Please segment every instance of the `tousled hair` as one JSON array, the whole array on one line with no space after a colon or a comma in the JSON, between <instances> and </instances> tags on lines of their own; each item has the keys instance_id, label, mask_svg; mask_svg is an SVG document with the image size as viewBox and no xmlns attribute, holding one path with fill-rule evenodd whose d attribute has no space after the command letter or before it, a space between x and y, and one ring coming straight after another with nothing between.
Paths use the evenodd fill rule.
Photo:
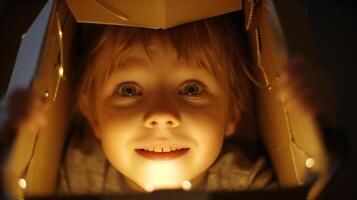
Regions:
<instances>
[{"instance_id":1,"label":"tousled hair","mask_svg":"<svg viewBox=\"0 0 357 200\"><path fill-rule=\"evenodd\" d=\"M249 51L246 40L244 35L237 30L237 27L227 15L222 15L182 25L168 29L152 29L133 27L101 25L99 33L94 39L85 56L84 71L79 88L79 94L83 94L89 98L86 99L94 99L96 88L101 83L97 80L106 80L120 65L133 48L137 48L137 45L142 45L150 58L150 52L148 49L149 41L155 37L168 39L172 46L177 52L178 57L183 59L193 66L205 67L209 72L216 76L219 72L224 72L227 74L230 91L230 100L234 110L249 113L249 106L251 99L251 87L249 79ZM92 114L95 114L94 109L94 104L91 105Z\"/></svg>"}]
</instances>

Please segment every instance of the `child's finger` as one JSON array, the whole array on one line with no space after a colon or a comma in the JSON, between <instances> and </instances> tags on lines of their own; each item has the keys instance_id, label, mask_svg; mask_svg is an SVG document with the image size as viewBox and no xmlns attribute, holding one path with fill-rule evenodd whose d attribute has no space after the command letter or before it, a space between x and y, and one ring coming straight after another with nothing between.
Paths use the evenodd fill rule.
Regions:
<instances>
[{"instance_id":1,"label":"child's finger","mask_svg":"<svg viewBox=\"0 0 357 200\"><path fill-rule=\"evenodd\" d=\"M37 97L33 102L34 105L31 108L30 114L29 118L30 118L32 122L38 124L41 129L47 123L47 119L48 113L51 107L51 101L48 99L44 99L41 97Z\"/></svg>"},{"instance_id":2,"label":"child's finger","mask_svg":"<svg viewBox=\"0 0 357 200\"><path fill-rule=\"evenodd\" d=\"M298 56L294 56L294 57L288 60L288 62L285 67L283 73L281 73L281 77L280 77L282 80L287 79L289 78L285 76L291 74L300 74L304 73L305 70L309 68L308 63L304 58Z\"/></svg>"},{"instance_id":3,"label":"child's finger","mask_svg":"<svg viewBox=\"0 0 357 200\"><path fill-rule=\"evenodd\" d=\"M280 83L279 87L281 95L285 97L285 98L289 98L291 96L296 97L294 96L298 97L301 92L301 91L310 90L314 91L315 90L323 90L327 88L329 89L330 88L328 84L323 80L321 78L317 78L314 76L306 76L304 77L297 77L292 80Z\"/></svg>"},{"instance_id":4,"label":"child's finger","mask_svg":"<svg viewBox=\"0 0 357 200\"><path fill-rule=\"evenodd\" d=\"M45 110L49 110L52 104L50 103L52 103L49 98L48 98L41 96L36 96L38 97L33 97L31 103L31 108L36 109Z\"/></svg>"},{"instance_id":5,"label":"child's finger","mask_svg":"<svg viewBox=\"0 0 357 200\"><path fill-rule=\"evenodd\" d=\"M286 103L289 109L300 112L306 112L311 114L317 117L324 116L333 116L334 111L333 110L334 105L333 100L333 95L329 87L321 87L318 83L309 87L299 87L292 89L290 89L288 95L285 96Z\"/></svg>"},{"instance_id":6,"label":"child's finger","mask_svg":"<svg viewBox=\"0 0 357 200\"><path fill-rule=\"evenodd\" d=\"M16 128L20 130L26 130L27 132L36 133L43 127L44 127L47 122L47 116L51 106L51 101L47 98L33 94L30 90L19 89L15 91L11 97L11 101L9 102L8 111L10 114L9 119L9 123Z\"/></svg>"},{"instance_id":7,"label":"child's finger","mask_svg":"<svg viewBox=\"0 0 357 200\"><path fill-rule=\"evenodd\" d=\"M39 132L47 123L48 120L47 115L48 111L44 110L46 109L41 108L31 112L30 113L27 118L23 119L25 120L18 121L17 127L21 130L25 130L26 132L34 134Z\"/></svg>"},{"instance_id":8,"label":"child's finger","mask_svg":"<svg viewBox=\"0 0 357 200\"><path fill-rule=\"evenodd\" d=\"M33 113L33 115L31 119L32 119L32 123L35 123L39 129L44 127L46 125L47 121L47 116L45 111L43 110L41 110L41 111Z\"/></svg>"},{"instance_id":9,"label":"child's finger","mask_svg":"<svg viewBox=\"0 0 357 200\"><path fill-rule=\"evenodd\" d=\"M321 90L331 90L331 86L325 73L319 73L316 71L308 70L306 70L301 72L301 74L292 74L286 71L282 72L284 79L280 79L279 84L280 94L286 98L289 98L290 96L297 97L301 91L308 90L316 91Z\"/></svg>"},{"instance_id":10,"label":"child's finger","mask_svg":"<svg viewBox=\"0 0 357 200\"><path fill-rule=\"evenodd\" d=\"M29 99L30 99L30 94L28 90L22 89L18 89L14 91L10 97L10 101L8 102L7 111L9 114L9 123L14 126L16 127L17 124L27 118L29 114L29 110L31 103Z\"/></svg>"},{"instance_id":11,"label":"child's finger","mask_svg":"<svg viewBox=\"0 0 357 200\"><path fill-rule=\"evenodd\" d=\"M318 88L303 88L298 91L295 92L295 95L291 96L287 99L288 104L290 104L292 109L298 108L299 109L315 115L316 115L320 112L320 108L324 107L325 101L321 101L321 98L325 96L325 91L319 90L316 89Z\"/></svg>"},{"instance_id":12,"label":"child's finger","mask_svg":"<svg viewBox=\"0 0 357 200\"><path fill-rule=\"evenodd\" d=\"M35 134L39 132L40 128L38 124L34 123L33 123L30 121L23 121L19 123L17 129L18 131L28 134Z\"/></svg>"},{"instance_id":13,"label":"child's finger","mask_svg":"<svg viewBox=\"0 0 357 200\"><path fill-rule=\"evenodd\" d=\"M301 85L302 84L307 85L313 82L317 82L322 83L328 82L327 79L328 81L326 74L322 73L317 73L310 71L306 71L305 73L299 74L292 74L285 72L282 73L283 77L285 77L285 78L280 80L281 85L286 85L297 84Z\"/></svg>"},{"instance_id":14,"label":"child's finger","mask_svg":"<svg viewBox=\"0 0 357 200\"><path fill-rule=\"evenodd\" d=\"M290 60L289 61L287 65L284 69L280 74L280 82L289 84L290 82L298 80L313 79L324 80L322 81L328 80L327 75L324 71L316 67L311 66L308 62L308 61L304 59L301 57L295 57Z\"/></svg>"}]
</instances>

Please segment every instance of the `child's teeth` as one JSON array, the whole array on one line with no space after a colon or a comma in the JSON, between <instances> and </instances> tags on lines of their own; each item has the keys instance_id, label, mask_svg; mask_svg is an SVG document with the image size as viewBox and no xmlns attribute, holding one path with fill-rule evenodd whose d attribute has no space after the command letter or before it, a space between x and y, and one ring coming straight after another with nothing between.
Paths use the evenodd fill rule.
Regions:
<instances>
[{"instance_id":1,"label":"child's teeth","mask_svg":"<svg viewBox=\"0 0 357 200\"><path fill-rule=\"evenodd\" d=\"M161 147L155 147L154 150L156 152L162 152L162 151Z\"/></svg>"},{"instance_id":2,"label":"child's teeth","mask_svg":"<svg viewBox=\"0 0 357 200\"><path fill-rule=\"evenodd\" d=\"M182 148L177 147L163 146L157 146L153 147L145 147L144 149L145 151L160 152L169 152L184 149Z\"/></svg>"},{"instance_id":3,"label":"child's teeth","mask_svg":"<svg viewBox=\"0 0 357 200\"><path fill-rule=\"evenodd\" d=\"M170 147L163 147L163 152L170 152Z\"/></svg>"}]
</instances>

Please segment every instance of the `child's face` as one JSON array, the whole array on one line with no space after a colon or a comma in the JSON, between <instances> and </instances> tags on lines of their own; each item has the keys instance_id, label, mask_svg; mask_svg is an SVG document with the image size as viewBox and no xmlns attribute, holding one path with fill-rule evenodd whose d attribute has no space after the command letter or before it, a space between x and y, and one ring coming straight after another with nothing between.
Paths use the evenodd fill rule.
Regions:
<instances>
[{"instance_id":1,"label":"child's face","mask_svg":"<svg viewBox=\"0 0 357 200\"><path fill-rule=\"evenodd\" d=\"M231 112L227 74L219 74L218 78L203 68L190 66L182 60L178 60L176 52L168 43L153 40L149 48L152 61L141 47L135 49L122 65L120 69L101 85L97 88L95 101L96 113L96 120L91 120L96 135L101 141L105 154L113 166L127 178L128 182L136 184L143 188L150 184L156 189L167 189L180 188L183 180L189 180L194 184L198 177L203 177L204 173L216 159L220 152L225 135L233 134L237 120ZM149 153L143 149L147 148L157 150L163 148L165 152L172 147L186 149L169 153Z\"/></svg>"}]
</instances>

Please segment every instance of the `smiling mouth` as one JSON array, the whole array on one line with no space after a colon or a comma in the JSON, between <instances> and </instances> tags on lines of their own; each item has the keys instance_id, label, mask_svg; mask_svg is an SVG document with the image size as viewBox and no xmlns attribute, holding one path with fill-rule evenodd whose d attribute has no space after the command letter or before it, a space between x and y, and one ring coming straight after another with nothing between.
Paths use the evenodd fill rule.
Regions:
<instances>
[{"instance_id":1,"label":"smiling mouth","mask_svg":"<svg viewBox=\"0 0 357 200\"><path fill-rule=\"evenodd\" d=\"M152 151L151 149L135 149L135 152L139 154L141 156L152 160L159 161L163 161L172 160L182 156L190 150L190 148L179 148L167 150L164 150L162 147L161 151L159 150Z\"/></svg>"}]
</instances>

